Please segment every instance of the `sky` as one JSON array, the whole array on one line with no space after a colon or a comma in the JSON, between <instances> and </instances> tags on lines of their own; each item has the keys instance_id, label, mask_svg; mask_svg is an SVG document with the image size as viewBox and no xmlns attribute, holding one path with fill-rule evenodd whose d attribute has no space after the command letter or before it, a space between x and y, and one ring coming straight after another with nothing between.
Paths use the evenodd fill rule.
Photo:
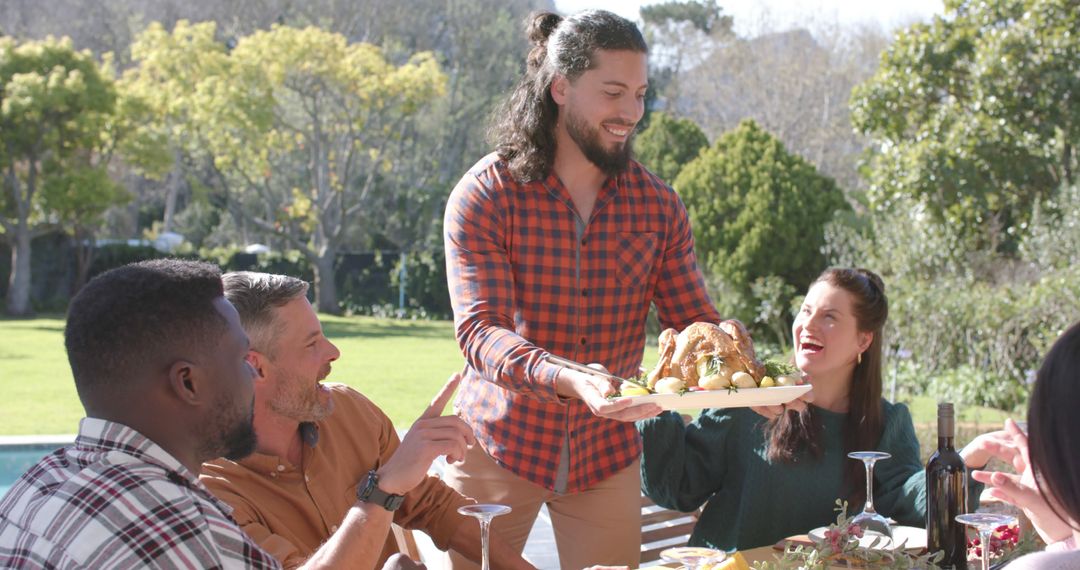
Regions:
<instances>
[{"instance_id":1,"label":"sky","mask_svg":"<svg viewBox=\"0 0 1080 570\"><path fill-rule=\"evenodd\" d=\"M814 19L822 23L859 24L863 23L876 24L887 30L916 21L925 21L944 10L942 0L717 0L717 4L722 8L722 13L734 16L735 30L741 35L754 35L753 31L765 21L772 23L771 29L781 29L799 25ZM657 0L555 0L558 11L565 14L588 8L599 8L608 10L637 21L639 5L656 3Z\"/></svg>"}]
</instances>

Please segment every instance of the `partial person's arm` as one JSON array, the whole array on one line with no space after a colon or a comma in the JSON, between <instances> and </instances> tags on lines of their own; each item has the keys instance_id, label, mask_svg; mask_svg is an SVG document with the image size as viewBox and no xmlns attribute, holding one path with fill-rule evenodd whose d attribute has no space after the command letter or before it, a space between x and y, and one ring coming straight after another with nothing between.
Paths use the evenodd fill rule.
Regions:
<instances>
[{"instance_id":1,"label":"partial person's arm","mask_svg":"<svg viewBox=\"0 0 1080 570\"><path fill-rule=\"evenodd\" d=\"M643 451L641 462L642 491L657 504L666 508L689 512L698 508L720 489L726 473L728 457L727 446L733 420L731 416L720 410L706 410L688 427L679 414L671 411L665 412L654 418L638 421L637 428L642 437Z\"/></svg>"},{"instance_id":2,"label":"partial person's arm","mask_svg":"<svg viewBox=\"0 0 1080 570\"><path fill-rule=\"evenodd\" d=\"M909 410L904 404L885 404L887 412L885 423L878 449L892 455L889 459L877 462L874 469L874 489L875 509L882 514L893 518L903 525L925 527L926 478L919 449L919 444ZM861 505L849 505L849 511L854 512L861 509Z\"/></svg>"},{"instance_id":3,"label":"partial person's arm","mask_svg":"<svg viewBox=\"0 0 1080 570\"><path fill-rule=\"evenodd\" d=\"M452 396L460 377L456 373L449 380L428 408L412 426L389 458L377 470L380 490L390 494L405 495L427 479L427 472L435 458L444 454L449 462L457 462L463 460L467 447L476 443L472 432L460 418L440 415ZM374 568L381 555L394 514L380 506L358 500L350 509L340 527L301 568L307 569L340 568Z\"/></svg>"},{"instance_id":4,"label":"partial person's arm","mask_svg":"<svg viewBox=\"0 0 1080 570\"><path fill-rule=\"evenodd\" d=\"M1048 545L1073 537L1071 526L1056 514L1036 486L1033 472L1030 468L1027 437L1012 419L1007 419L1003 430L980 435L965 447L961 454L968 466L975 469L972 473L972 478L989 486L991 496L1020 508L1031 521L1035 529ZM991 457L995 457L1012 465L1016 474L983 470Z\"/></svg>"},{"instance_id":5,"label":"partial person's arm","mask_svg":"<svg viewBox=\"0 0 1080 570\"><path fill-rule=\"evenodd\" d=\"M543 400L557 401L556 378L562 368L544 361L547 352L516 333L513 316L515 303L514 282L507 248L506 223L509 206L482 184L472 173L467 173L450 194L444 218L444 236L448 284L454 313L457 339L470 366L485 379L512 391L526 393Z\"/></svg>"},{"instance_id":6,"label":"partial person's arm","mask_svg":"<svg viewBox=\"0 0 1080 570\"><path fill-rule=\"evenodd\" d=\"M658 317L662 329L671 328L681 330L695 322L719 323L723 318L716 309L707 291L703 274L697 262L689 217L684 205L677 195L672 193L669 206L669 236L663 254L659 276L653 301L656 305Z\"/></svg>"}]
</instances>

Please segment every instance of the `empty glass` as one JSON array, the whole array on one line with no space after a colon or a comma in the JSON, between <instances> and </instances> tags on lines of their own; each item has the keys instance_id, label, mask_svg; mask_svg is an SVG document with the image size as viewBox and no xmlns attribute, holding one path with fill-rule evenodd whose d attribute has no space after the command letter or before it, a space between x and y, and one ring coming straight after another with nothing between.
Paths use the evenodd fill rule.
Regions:
<instances>
[{"instance_id":1,"label":"empty glass","mask_svg":"<svg viewBox=\"0 0 1080 570\"><path fill-rule=\"evenodd\" d=\"M985 513L980 512L957 515L956 520L963 524L976 527L980 537L982 560L982 570L989 570L990 546L990 540L993 533L999 526L1012 524L1016 522L1016 518L1010 515L993 513Z\"/></svg>"},{"instance_id":2,"label":"empty glass","mask_svg":"<svg viewBox=\"0 0 1080 570\"><path fill-rule=\"evenodd\" d=\"M704 567L722 562L727 557L726 552L702 547L678 547L665 550L659 554L663 560L680 564L686 570L697 570Z\"/></svg>"},{"instance_id":3,"label":"empty glass","mask_svg":"<svg viewBox=\"0 0 1080 570\"><path fill-rule=\"evenodd\" d=\"M461 514L474 517L478 519L481 531L482 551L482 570L490 570L489 551L489 537L491 520L495 517L511 512L511 507L505 505L493 504L475 504L460 507L457 511Z\"/></svg>"},{"instance_id":4,"label":"empty glass","mask_svg":"<svg viewBox=\"0 0 1080 570\"><path fill-rule=\"evenodd\" d=\"M885 452L871 451L859 451L848 453L849 458L860 460L864 463L866 474L866 501L862 512L857 515L851 520L852 524L859 525L866 535L879 535L884 538L879 542L891 542L892 531L888 520L875 511L873 500L873 469L876 461L891 458L891 454Z\"/></svg>"}]
</instances>

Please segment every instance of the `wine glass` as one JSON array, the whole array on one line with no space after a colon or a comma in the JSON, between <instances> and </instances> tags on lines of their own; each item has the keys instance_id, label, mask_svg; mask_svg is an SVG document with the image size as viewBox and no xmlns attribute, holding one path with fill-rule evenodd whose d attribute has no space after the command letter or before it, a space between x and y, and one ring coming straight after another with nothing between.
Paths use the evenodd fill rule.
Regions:
<instances>
[{"instance_id":1,"label":"wine glass","mask_svg":"<svg viewBox=\"0 0 1080 570\"><path fill-rule=\"evenodd\" d=\"M1016 518L1010 515L996 513L976 512L956 516L957 521L963 524L976 527L980 537L982 566L982 570L989 570L990 548L990 540L994 530L1000 526L1012 524L1016 522Z\"/></svg>"},{"instance_id":2,"label":"wine glass","mask_svg":"<svg viewBox=\"0 0 1080 570\"><path fill-rule=\"evenodd\" d=\"M493 504L474 504L460 507L458 510L459 514L475 517L479 521L481 532L482 554L482 570L490 570L489 551L489 532L491 520L495 517L511 512L511 507L505 505Z\"/></svg>"},{"instance_id":3,"label":"wine glass","mask_svg":"<svg viewBox=\"0 0 1080 570\"><path fill-rule=\"evenodd\" d=\"M723 551L700 547L677 547L664 550L660 555L663 560L679 564L686 570L696 570L704 567L709 564L717 564L727 558L727 553Z\"/></svg>"},{"instance_id":4,"label":"wine glass","mask_svg":"<svg viewBox=\"0 0 1080 570\"><path fill-rule=\"evenodd\" d=\"M888 520L875 511L873 500L873 469L876 461L891 458L891 454L877 451L858 451L847 454L849 458L860 460L864 463L866 474L866 501L862 512L857 515L851 520L851 524L859 525L866 535L879 535L885 538L882 542L891 542L892 531Z\"/></svg>"}]
</instances>

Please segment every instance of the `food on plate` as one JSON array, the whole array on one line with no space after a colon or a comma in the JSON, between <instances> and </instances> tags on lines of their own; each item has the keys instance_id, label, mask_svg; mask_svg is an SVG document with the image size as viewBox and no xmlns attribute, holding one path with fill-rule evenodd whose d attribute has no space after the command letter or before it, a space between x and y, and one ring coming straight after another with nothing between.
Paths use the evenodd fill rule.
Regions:
<instances>
[{"instance_id":1,"label":"food on plate","mask_svg":"<svg viewBox=\"0 0 1080 570\"><path fill-rule=\"evenodd\" d=\"M777 386L796 386L799 382L799 376L794 374L790 375L786 375L776 376L775 381Z\"/></svg>"},{"instance_id":2,"label":"food on plate","mask_svg":"<svg viewBox=\"0 0 1080 570\"><path fill-rule=\"evenodd\" d=\"M741 371L733 374L731 380L732 385L738 388L757 388L758 384L750 374Z\"/></svg>"},{"instance_id":3,"label":"food on plate","mask_svg":"<svg viewBox=\"0 0 1080 570\"><path fill-rule=\"evenodd\" d=\"M647 385L652 389L664 378L675 378L683 380L686 388L701 386L708 389L722 389L731 387L757 387L757 379L765 376L765 367L756 357L750 334L741 322L734 320L727 320L718 325L705 322L693 323L677 334L673 328L663 331L659 338L660 361L647 376ZM736 383L735 378L740 373L744 375Z\"/></svg>"},{"instance_id":4,"label":"food on plate","mask_svg":"<svg viewBox=\"0 0 1080 570\"><path fill-rule=\"evenodd\" d=\"M729 319L718 325L704 322L693 323L681 332L666 328L658 338L660 360L653 369L621 384L618 396L642 396L653 393L681 393L707 390L736 390L762 387L793 386L799 383L800 373L793 365L772 360L763 363L757 359L750 334L741 322Z\"/></svg>"},{"instance_id":5,"label":"food on plate","mask_svg":"<svg viewBox=\"0 0 1080 570\"><path fill-rule=\"evenodd\" d=\"M649 389L643 385L628 381L623 383L620 385L619 394L622 396L638 396L647 395L651 393Z\"/></svg>"},{"instance_id":6,"label":"food on plate","mask_svg":"<svg viewBox=\"0 0 1080 570\"><path fill-rule=\"evenodd\" d=\"M773 379L776 386L793 386L798 384L801 377L801 372L792 364L769 359L765 364L765 368L767 376Z\"/></svg>"},{"instance_id":7,"label":"food on plate","mask_svg":"<svg viewBox=\"0 0 1080 570\"><path fill-rule=\"evenodd\" d=\"M657 393L680 393L687 389L686 382L682 379L674 377L666 377L661 379L655 384L654 389Z\"/></svg>"}]
</instances>

